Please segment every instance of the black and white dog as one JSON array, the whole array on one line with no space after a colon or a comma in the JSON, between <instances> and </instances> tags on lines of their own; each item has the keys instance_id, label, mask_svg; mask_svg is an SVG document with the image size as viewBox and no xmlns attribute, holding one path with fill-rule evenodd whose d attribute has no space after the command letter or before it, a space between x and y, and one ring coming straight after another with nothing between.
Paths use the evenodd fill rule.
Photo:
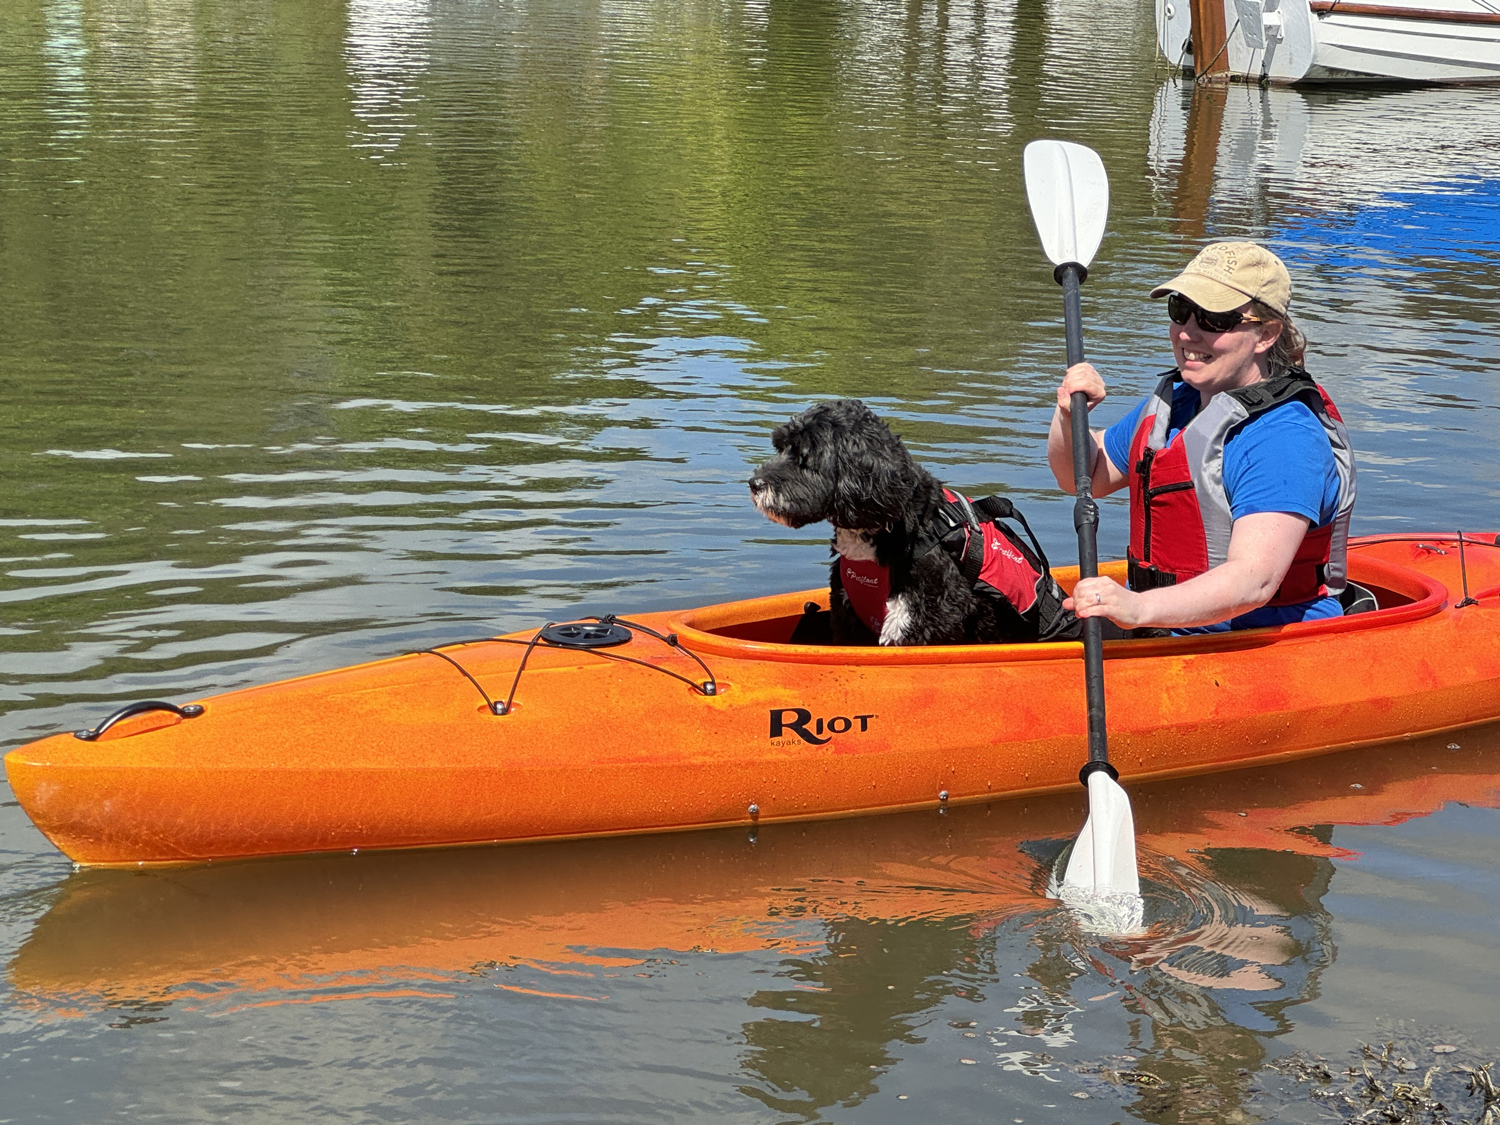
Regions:
<instances>
[{"instance_id":1,"label":"black and white dog","mask_svg":"<svg viewBox=\"0 0 1500 1125\"><path fill-rule=\"evenodd\" d=\"M915 461L887 425L857 399L819 403L772 432L776 455L757 469L748 482L754 503L770 520L794 528L825 520L833 524L830 614L834 644L917 645L1032 641L1078 635L1076 618L1061 609L1063 595L1047 572L1045 559L992 517L1012 515L1008 502L992 498L977 503L991 507L978 513L973 502L947 490Z\"/></svg>"}]
</instances>

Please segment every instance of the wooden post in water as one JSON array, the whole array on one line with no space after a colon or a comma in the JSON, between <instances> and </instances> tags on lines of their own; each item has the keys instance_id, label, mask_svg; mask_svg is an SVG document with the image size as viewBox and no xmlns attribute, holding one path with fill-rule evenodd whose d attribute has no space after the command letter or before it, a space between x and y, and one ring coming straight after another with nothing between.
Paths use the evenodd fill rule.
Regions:
<instances>
[{"instance_id":1,"label":"wooden post in water","mask_svg":"<svg viewBox=\"0 0 1500 1125\"><path fill-rule=\"evenodd\" d=\"M1229 66L1226 49L1227 39L1225 0L1189 0L1195 76L1200 79L1222 76L1227 80L1229 73Z\"/></svg>"}]
</instances>

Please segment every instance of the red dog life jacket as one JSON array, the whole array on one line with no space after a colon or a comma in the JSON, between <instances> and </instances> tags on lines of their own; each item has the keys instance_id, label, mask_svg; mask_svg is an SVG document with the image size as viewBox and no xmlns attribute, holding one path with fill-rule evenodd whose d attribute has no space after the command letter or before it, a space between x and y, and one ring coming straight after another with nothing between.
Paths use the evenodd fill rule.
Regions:
<instances>
[{"instance_id":1,"label":"red dog life jacket","mask_svg":"<svg viewBox=\"0 0 1500 1125\"><path fill-rule=\"evenodd\" d=\"M1219 393L1171 441L1167 441L1174 387L1181 375L1175 369L1165 374L1143 409L1130 445L1129 491L1131 510L1128 562L1130 587L1136 591L1177 584L1226 562L1233 517L1223 478L1223 450L1231 429L1294 400L1303 402L1320 422L1333 449L1340 484L1338 509L1330 523L1308 530L1278 590L1266 604L1272 606L1292 605L1344 591L1348 531L1355 495L1355 473L1350 441L1335 404L1304 370L1296 369L1249 386Z\"/></svg>"},{"instance_id":2,"label":"red dog life jacket","mask_svg":"<svg viewBox=\"0 0 1500 1125\"><path fill-rule=\"evenodd\" d=\"M918 543L917 558L938 545L946 549L979 595L1002 599L1023 617L1037 607L1039 632L1044 640L1050 636L1060 617L1066 617L1060 606L1064 596L1050 576L1048 564L1023 517L1006 498L990 496L975 502L944 488L945 503L939 511L930 532L931 543ZM843 588L853 610L878 638L884 625L890 593L889 570L874 560L857 560L841 557L839 566ZM998 520L1015 517L1033 540L1030 547Z\"/></svg>"},{"instance_id":3,"label":"red dog life jacket","mask_svg":"<svg viewBox=\"0 0 1500 1125\"><path fill-rule=\"evenodd\" d=\"M840 556L840 575L844 591L853 610L875 636L879 636L884 623L889 592L889 569L873 560L855 560Z\"/></svg>"}]
</instances>

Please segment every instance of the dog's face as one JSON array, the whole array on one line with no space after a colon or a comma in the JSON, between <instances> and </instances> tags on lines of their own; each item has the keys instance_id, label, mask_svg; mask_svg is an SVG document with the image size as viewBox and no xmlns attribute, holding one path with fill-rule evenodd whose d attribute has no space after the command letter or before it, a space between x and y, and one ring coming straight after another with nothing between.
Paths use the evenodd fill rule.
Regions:
<instances>
[{"instance_id":1,"label":"dog's face","mask_svg":"<svg viewBox=\"0 0 1500 1125\"><path fill-rule=\"evenodd\" d=\"M858 399L819 403L776 429L771 438L777 454L758 468L749 480L752 499L764 515L778 523L795 528L825 520L840 528L871 529L884 527L901 518L917 484L917 469L901 441Z\"/></svg>"}]
</instances>

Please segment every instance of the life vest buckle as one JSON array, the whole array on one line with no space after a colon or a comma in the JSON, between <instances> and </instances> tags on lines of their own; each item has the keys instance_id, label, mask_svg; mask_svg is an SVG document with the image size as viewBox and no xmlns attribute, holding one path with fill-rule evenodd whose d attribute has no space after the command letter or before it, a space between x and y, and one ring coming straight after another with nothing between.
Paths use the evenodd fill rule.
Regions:
<instances>
[{"instance_id":1,"label":"life vest buckle","mask_svg":"<svg viewBox=\"0 0 1500 1125\"><path fill-rule=\"evenodd\" d=\"M1163 570L1154 565L1143 565L1133 557L1127 556L1127 581L1130 589L1138 593L1148 590L1173 586L1178 582L1178 576L1174 573Z\"/></svg>"}]
</instances>

